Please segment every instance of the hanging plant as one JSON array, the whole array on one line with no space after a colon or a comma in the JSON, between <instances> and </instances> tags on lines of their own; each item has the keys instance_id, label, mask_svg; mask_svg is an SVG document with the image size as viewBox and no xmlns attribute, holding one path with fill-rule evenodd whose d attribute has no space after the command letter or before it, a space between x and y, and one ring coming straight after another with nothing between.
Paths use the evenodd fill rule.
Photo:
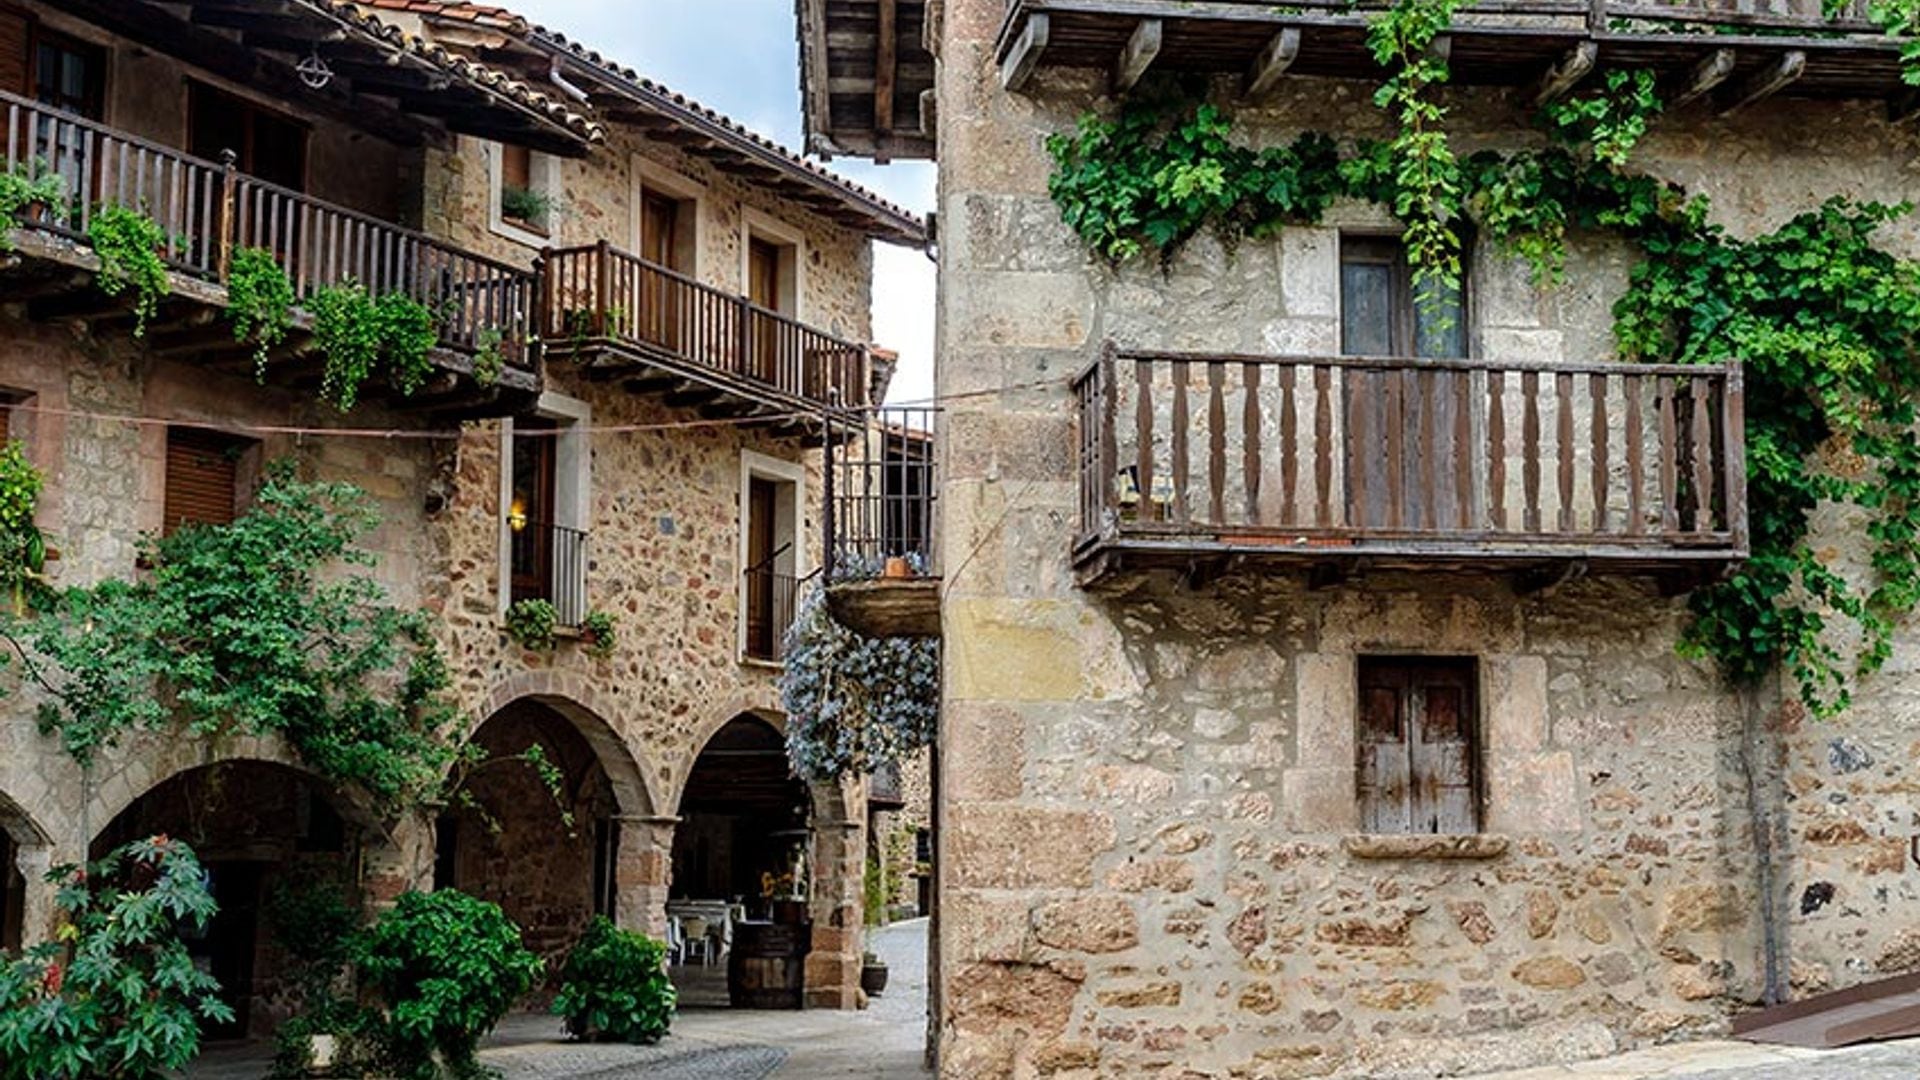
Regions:
<instances>
[{"instance_id":1,"label":"hanging plant","mask_svg":"<svg viewBox=\"0 0 1920 1080\"><path fill-rule=\"evenodd\" d=\"M475 383L484 388L493 386L498 381L505 367L504 336L498 328L486 327L479 332L476 339L476 350L472 359L472 372Z\"/></svg>"},{"instance_id":2,"label":"hanging plant","mask_svg":"<svg viewBox=\"0 0 1920 1080\"><path fill-rule=\"evenodd\" d=\"M105 205L96 212L88 228L89 240L100 263L97 278L100 289L109 296L118 296L131 288L133 294L135 322L134 337L142 337L147 323L157 311L160 301L170 290L169 275L161 254L168 242L168 235L153 219L137 211L119 205Z\"/></svg>"},{"instance_id":3,"label":"hanging plant","mask_svg":"<svg viewBox=\"0 0 1920 1080\"><path fill-rule=\"evenodd\" d=\"M389 293L374 299L360 282L350 282L317 290L305 304L313 318L314 339L324 358L321 395L343 412L352 409L365 382L383 368L391 384L404 395L412 395L432 370L431 353L438 343L436 320L430 308L402 293Z\"/></svg>"},{"instance_id":4,"label":"hanging plant","mask_svg":"<svg viewBox=\"0 0 1920 1080\"><path fill-rule=\"evenodd\" d=\"M255 346L256 377L263 380L270 351L283 341L291 325L295 294L293 283L273 253L265 249L249 247L235 250L231 258L227 281L228 301L227 312L237 341L252 341Z\"/></svg>"},{"instance_id":5,"label":"hanging plant","mask_svg":"<svg viewBox=\"0 0 1920 1080\"><path fill-rule=\"evenodd\" d=\"M939 699L939 652L934 640L864 637L836 622L826 604L824 592L817 584L803 597L797 617L785 637L785 662L778 682L787 718L788 751L796 773L810 781L832 780L900 763L931 743L937 727Z\"/></svg>"}]
</instances>

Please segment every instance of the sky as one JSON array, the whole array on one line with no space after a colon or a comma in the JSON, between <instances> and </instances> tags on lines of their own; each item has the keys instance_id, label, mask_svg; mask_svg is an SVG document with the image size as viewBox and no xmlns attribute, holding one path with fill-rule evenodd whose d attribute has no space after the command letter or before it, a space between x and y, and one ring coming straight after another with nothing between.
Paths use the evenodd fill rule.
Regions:
<instances>
[{"instance_id":1,"label":"sky","mask_svg":"<svg viewBox=\"0 0 1920 1080\"><path fill-rule=\"evenodd\" d=\"M734 119L747 127L792 149L803 146L795 16L793 0L494 0ZM900 351L901 365L888 399L894 403L931 395L935 277L933 264L924 253L880 243L874 245L873 334L877 344ZM934 167L928 162L901 162L880 166L860 159L835 158L828 168L923 216L934 208Z\"/></svg>"}]
</instances>

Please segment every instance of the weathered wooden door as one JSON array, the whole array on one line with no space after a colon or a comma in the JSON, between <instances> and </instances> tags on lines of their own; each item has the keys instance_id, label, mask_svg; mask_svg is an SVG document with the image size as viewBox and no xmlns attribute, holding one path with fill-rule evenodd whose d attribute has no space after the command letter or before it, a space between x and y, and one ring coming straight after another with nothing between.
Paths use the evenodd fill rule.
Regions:
<instances>
[{"instance_id":1,"label":"weathered wooden door","mask_svg":"<svg viewBox=\"0 0 1920 1080\"><path fill-rule=\"evenodd\" d=\"M682 338L682 298L687 292L673 277L649 271L642 280L640 302L641 310L636 313L642 338L672 351L679 351ZM642 259L658 267L687 274L692 269L677 262L682 245L679 233L679 203L657 192L642 191L640 240Z\"/></svg>"},{"instance_id":2,"label":"weathered wooden door","mask_svg":"<svg viewBox=\"0 0 1920 1080\"><path fill-rule=\"evenodd\" d=\"M780 310L782 289L779 248L760 239L749 239L748 275L749 298L756 307L771 312ZM755 311L750 317L752 322L751 374L770 383L778 381L779 320Z\"/></svg>"},{"instance_id":3,"label":"weathered wooden door","mask_svg":"<svg viewBox=\"0 0 1920 1080\"><path fill-rule=\"evenodd\" d=\"M1359 664L1359 791L1363 830L1380 833L1467 834L1479 831L1476 755L1475 665L1471 659L1415 657L1365 658Z\"/></svg>"},{"instance_id":4,"label":"weathered wooden door","mask_svg":"<svg viewBox=\"0 0 1920 1080\"><path fill-rule=\"evenodd\" d=\"M776 546L777 488L774 482L758 477L749 479L748 516L746 527L748 570L746 584L747 616L747 651L750 656L769 659L775 657L779 634L785 628L777 627L775 616L775 562L779 552Z\"/></svg>"}]
</instances>

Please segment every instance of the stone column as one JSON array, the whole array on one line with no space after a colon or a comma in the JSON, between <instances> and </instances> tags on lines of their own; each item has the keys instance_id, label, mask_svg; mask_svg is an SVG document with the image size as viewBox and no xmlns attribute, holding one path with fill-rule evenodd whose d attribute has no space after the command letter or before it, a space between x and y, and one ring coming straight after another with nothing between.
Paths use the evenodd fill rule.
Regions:
<instances>
[{"instance_id":1,"label":"stone column","mask_svg":"<svg viewBox=\"0 0 1920 1080\"><path fill-rule=\"evenodd\" d=\"M809 912L812 923L812 938L804 972L805 1005L815 1008L851 1009L856 1007L863 948L863 891L865 852L864 799L851 798L852 783L843 790L833 785L816 785L814 831L810 856L812 877Z\"/></svg>"},{"instance_id":2,"label":"stone column","mask_svg":"<svg viewBox=\"0 0 1920 1080\"><path fill-rule=\"evenodd\" d=\"M430 808L404 816L386 836L371 834L364 840L362 879L367 907L375 911L389 909L402 893L432 888L435 846L437 808Z\"/></svg>"},{"instance_id":3,"label":"stone column","mask_svg":"<svg viewBox=\"0 0 1920 1080\"><path fill-rule=\"evenodd\" d=\"M670 886L673 831L681 819L671 816L618 815L614 819L619 825L619 845L615 870L615 919L620 928L639 931L663 940L666 933L665 906Z\"/></svg>"},{"instance_id":4,"label":"stone column","mask_svg":"<svg viewBox=\"0 0 1920 1080\"><path fill-rule=\"evenodd\" d=\"M45 879L54 862L54 850L50 845L23 846L16 849L15 866L25 880L24 899L21 928L21 945L26 948L53 940L58 925L59 917L54 901L59 887Z\"/></svg>"}]
</instances>

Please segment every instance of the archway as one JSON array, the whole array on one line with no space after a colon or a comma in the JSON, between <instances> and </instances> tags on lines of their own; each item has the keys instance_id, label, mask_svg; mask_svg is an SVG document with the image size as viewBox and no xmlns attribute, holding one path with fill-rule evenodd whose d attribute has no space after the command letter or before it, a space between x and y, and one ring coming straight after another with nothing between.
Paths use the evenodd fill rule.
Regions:
<instances>
[{"instance_id":1,"label":"archway","mask_svg":"<svg viewBox=\"0 0 1920 1080\"><path fill-rule=\"evenodd\" d=\"M47 837L10 798L0 793L0 953L18 952L24 945L28 888L27 876L20 857L26 847L45 848Z\"/></svg>"},{"instance_id":2,"label":"archway","mask_svg":"<svg viewBox=\"0 0 1920 1080\"><path fill-rule=\"evenodd\" d=\"M566 954L594 915L605 915L627 925L646 926L649 913L637 909L649 903L642 871L622 855L641 843L651 810L640 771L616 733L597 717L574 702L543 696L510 700L483 723L471 739L482 756L461 787L462 795L441 817L436 832L434 887L455 888L498 904L521 928L525 945L548 959L550 973L557 972ZM552 768L554 784L524 758L535 747Z\"/></svg>"},{"instance_id":3,"label":"archway","mask_svg":"<svg viewBox=\"0 0 1920 1080\"><path fill-rule=\"evenodd\" d=\"M317 778L285 764L242 758L196 767L172 775L130 802L92 839L87 858L98 859L127 842L161 834L187 842L199 856L220 911L206 930L188 935L188 947L198 964L220 981L223 999L235 1010L234 1022L204 1029L210 1040L268 1034L297 1006L287 974L289 962L278 942L276 911L313 896L323 883L348 905L358 905L357 872L369 823L354 806Z\"/></svg>"},{"instance_id":4,"label":"archway","mask_svg":"<svg viewBox=\"0 0 1920 1080\"><path fill-rule=\"evenodd\" d=\"M694 928L692 949L684 949L676 980L688 1005L746 1004L798 1007L801 967L810 944L805 904L775 902L804 888L809 873L812 792L791 771L782 734L772 723L753 713L742 713L722 725L700 749L682 790L673 842L668 913L683 929ZM714 969L716 960L724 963L725 979ZM709 937L700 941L703 924Z\"/></svg>"}]
</instances>

